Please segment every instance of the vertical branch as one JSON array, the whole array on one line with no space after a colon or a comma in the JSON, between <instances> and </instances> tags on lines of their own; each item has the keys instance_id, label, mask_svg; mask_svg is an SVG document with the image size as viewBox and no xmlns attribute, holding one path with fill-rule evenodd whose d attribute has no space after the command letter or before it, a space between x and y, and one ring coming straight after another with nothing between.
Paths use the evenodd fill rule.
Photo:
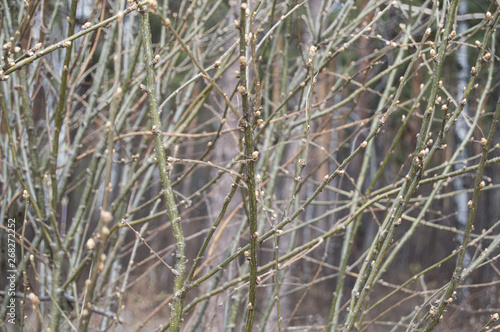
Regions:
<instances>
[{"instance_id":1,"label":"vertical branch","mask_svg":"<svg viewBox=\"0 0 500 332\"><path fill-rule=\"evenodd\" d=\"M22 68L19 73L21 85L20 87L22 104L23 116L26 126L29 153L32 164L30 168L34 185L35 199L38 203L38 205L42 204L41 212L42 218L46 217L45 199L41 174L40 171L40 164L38 156L35 123L32 114L31 102L28 91L29 87L27 76L27 68Z\"/></svg>"},{"instance_id":2,"label":"vertical branch","mask_svg":"<svg viewBox=\"0 0 500 332\"><path fill-rule=\"evenodd\" d=\"M72 53L72 42L66 40L62 45L66 50L61 76L61 80L59 90L58 103L55 116L54 130L54 134L52 138L52 151L49 160L49 168L52 188L51 211L52 216L56 215L58 203L58 180L56 176L58 155L59 151L59 139L62 126L64 109L67 102L66 98L68 85L69 69ZM54 247L53 251L52 280L51 290L53 299L61 299L51 301L51 312L50 329L55 332L58 328L60 323L60 312L59 303L66 303L62 299L62 290L59 290L63 271L63 261L62 248L56 252ZM74 35L76 11L78 0L72 0L67 37ZM59 243L53 238L59 236L57 228L52 230L53 234L52 243Z\"/></svg>"},{"instance_id":3,"label":"vertical branch","mask_svg":"<svg viewBox=\"0 0 500 332\"><path fill-rule=\"evenodd\" d=\"M255 161L258 159L259 153L254 147L253 122L250 106L248 90L248 64L247 60L248 52L246 46L251 37L249 33L250 28L247 24L247 18L250 12L246 0L243 0L240 6L240 77L238 90L242 98L242 106L243 118L241 122L244 131L245 145L244 150L247 160L247 173L248 203L250 231L250 254L249 259L250 267L249 296L247 306L248 310L246 324L246 331L252 331L255 312L255 306L257 279L257 274L258 256L257 258L258 244L257 239L259 235L257 231L257 206L255 176Z\"/></svg>"},{"instance_id":4,"label":"vertical branch","mask_svg":"<svg viewBox=\"0 0 500 332\"><path fill-rule=\"evenodd\" d=\"M423 331L427 332L432 331L439 322L444 311L448 304L451 303L450 299L453 293L462 281L464 277L462 274L463 267L470 236L473 228L473 224L480 192L485 185L485 183L482 179L488 155L489 150L492 144L494 136L500 117L500 97L497 102L494 116L491 124L489 133L487 138L483 137L480 141L482 148L481 160L480 161L476 176L474 188L473 197L467 204L469 211L466 226L464 230L463 239L462 243L459 249L455 270L448 286L440 301L439 305L434 314L428 318L430 318Z\"/></svg>"},{"instance_id":5,"label":"vertical branch","mask_svg":"<svg viewBox=\"0 0 500 332\"><path fill-rule=\"evenodd\" d=\"M58 191L56 174L59 145L59 139L61 128L62 128L63 114L66 103L67 91L68 84L69 68L72 52L72 41L66 41L61 44L66 50L61 76L60 91L59 89L58 103L55 116L54 130L54 134L52 138L52 152L50 158L49 165L52 189L52 210L57 209L57 203ZM67 37L71 37L74 33L75 27L75 19L78 0L72 0Z\"/></svg>"},{"instance_id":6,"label":"vertical branch","mask_svg":"<svg viewBox=\"0 0 500 332\"><path fill-rule=\"evenodd\" d=\"M180 219L168 172L161 130L160 112L158 105L156 90L154 65L158 59L153 56L151 32L150 28L148 7L140 6L141 28L145 57L146 74L147 74L146 90L148 94L149 108L149 113L152 124L152 132L154 136L155 150L158 168L163 190L164 199L167 207L169 218L172 224L172 229L175 241L176 255L176 260L174 272L175 276L173 295L171 310L171 331L179 331L180 329L184 298L184 293L182 290L184 283L186 266L185 247L185 242Z\"/></svg>"},{"instance_id":7,"label":"vertical branch","mask_svg":"<svg viewBox=\"0 0 500 332\"><path fill-rule=\"evenodd\" d=\"M437 96L442 68L446 55L446 51L452 26L455 21L458 1L456 0L451 3L449 10L449 16L442 34L442 39L438 53L434 58L436 62L433 73L430 94L421 127L411 167L406 177L406 181L402 186L397 196L399 198L393 202L391 209L387 212L382 225L369 251L368 256L363 265L355 286L352 293L349 313L345 320L343 331L347 331L352 329L359 314L366 298L375 280L387 250L392 240L395 224L399 220L413 193L416 189L425 168L424 161L429 151L425 149L426 143L426 139L430 130L435 109L435 101ZM427 30L426 35L431 33Z\"/></svg>"},{"instance_id":8,"label":"vertical branch","mask_svg":"<svg viewBox=\"0 0 500 332\"><path fill-rule=\"evenodd\" d=\"M118 4L118 20L116 46L114 60L114 79L113 92L108 120L105 126L105 134L102 141L107 140L107 152L105 168L106 169L104 183L105 185L100 217L97 227L97 242L94 250L93 262L90 274L90 281L87 286L86 293L87 307L92 305L96 288L99 289L97 282L99 276L105 275L104 270L104 262L106 258L105 251L110 234L109 225L114 218L108 210L108 205L109 195L112 189L111 176L113 164L115 120L117 115L118 103L122 91L120 85L121 63L122 40L123 34L123 14L124 0ZM87 330L91 315L91 311L88 310L83 313L78 326L78 331L83 331Z\"/></svg>"},{"instance_id":9,"label":"vertical branch","mask_svg":"<svg viewBox=\"0 0 500 332\"><path fill-rule=\"evenodd\" d=\"M348 226L342 247L341 260L338 279L330 312L329 322L331 322L330 331L336 330L338 322L344 281L345 279L345 272L350 255L357 229L361 220L361 216L359 216L354 223ZM418 58L418 55L422 48L428 36L426 32L404 74L405 75L400 77L400 84L393 98L393 102L389 108L388 114L397 107L397 101L400 97L406 82L409 78L412 72L413 67ZM373 147L373 141L369 141L367 145L365 155L364 153L361 169L358 177L356 186L361 190L366 177L370 159L373 158L371 154ZM395 77L396 72L392 71L389 75L386 87L383 94L385 98L381 99L375 113L379 116L384 106L383 100L389 99ZM388 154L380 166L365 194L368 197L371 193L391 154ZM403 59L404 50L400 49L394 63L398 63ZM393 147L399 142L398 136L397 134L388 151L392 151ZM411 28L408 28L407 34L404 38L403 44L407 43ZM350 214L354 214L357 208L357 203L350 208ZM354 192L353 200L357 201L360 195L359 191ZM372 131L377 124L375 120L379 117L374 117L371 127ZM403 125L400 130L401 134L405 126ZM432 19L427 25L432 24Z\"/></svg>"},{"instance_id":10,"label":"vertical branch","mask_svg":"<svg viewBox=\"0 0 500 332\"><path fill-rule=\"evenodd\" d=\"M123 29L123 10L122 12L123 1L121 1L119 15L117 36L115 54L113 58L114 60L114 71L113 94L110 107L110 112L108 121L106 124L107 146L107 152L104 195L103 199L102 208L103 211L107 211L108 207L109 196L112 189L111 177L114 152L114 141L115 121L118 110L119 104L118 102L122 93L122 89L120 85L122 49Z\"/></svg>"},{"instance_id":11,"label":"vertical branch","mask_svg":"<svg viewBox=\"0 0 500 332\"><path fill-rule=\"evenodd\" d=\"M23 193L23 197L26 201L25 205L24 218L22 226L21 238L20 239L21 251L22 263L21 261L24 291L23 294L23 300L22 300L24 304L26 303L27 293L29 286L27 274L26 264L25 253L25 233L26 227L28 223L28 210L30 201L28 192L24 190ZM25 322L25 309L26 305L22 305L21 310L19 329L21 331L23 331L23 327Z\"/></svg>"}]
</instances>

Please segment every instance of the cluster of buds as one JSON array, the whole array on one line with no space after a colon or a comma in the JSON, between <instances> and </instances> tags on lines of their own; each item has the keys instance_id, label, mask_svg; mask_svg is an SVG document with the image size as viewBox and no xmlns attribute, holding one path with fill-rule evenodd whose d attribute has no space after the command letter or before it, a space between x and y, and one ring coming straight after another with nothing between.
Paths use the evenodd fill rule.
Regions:
<instances>
[{"instance_id":1,"label":"cluster of buds","mask_svg":"<svg viewBox=\"0 0 500 332\"><path fill-rule=\"evenodd\" d=\"M427 156L429 152L429 148L425 148L420 151L417 156L418 167L421 168L423 167L423 164L424 160Z\"/></svg>"},{"instance_id":2,"label":"cluster of buds","mask_svg":"<svg viewBox=\"0 0 500 332\"><path fill-rule=\"evenodd\" d=\"M245 34L245 44L247 44L248 45L253 39L254 43L256 40L256 36L250 32Z\"/></svg>"},{"instance_id":3,"label":"cluster of buds","mask_svg":"<svg viewBox=\"0 0 500 332\"><path fill-rule=\"evenodd\" d=\"M390 47L397 48L398 46L398 44L394 41L387 41L384 43L388 46L392 46Z\"/></svg>"},{"instance_id":4,"label":"cluster of buds","mask_svg":"<svg viewBox=\"0 0 500 332\"><path fill-rule=\"evenodd\" d=\"M248 64L247 60L245 56L241 56L240 59L240 63L241 67L246 67Z\"/></svg>"},{"instance_id":5,"label":"cluster of buds","mask_svg":"<svg viewBox=\"0 0 500 332\"><path fill-rule=\"evenodd\" d=\"M252 158L254 161L258 160L259 156L259 152L258 151L254 151L252 154Z\"/></svg>"},{"instance_id":6,"label":"cluster of buds","mask_svg":"<svg viewBox=\"0 0 500 332\"><path fill-rule=\"evenodd\" d=\"M241 85L239 87L238 85L238 89L237 87L239 93L243 95L245 95L247 91L246 90L245 86Z\"/></svg>"},{"instance_id":7,"label":"cluster of buds","mask_svg":"<svg viewBox=\"0 0 500 332\"><path fill-rule=\"evenodd\" d=\"M315 57L317 49L317 47L313 46L311 46L309 52L310 58L308 60L308 66L312 66L313 60L314 56Z\"/></svg>"},{"instance_id":8,"label":"cluster of buds","mask_svg":"<svg viewBox=\"0 0 500 332\"><path fill-rule=\"evenodd\" d=\"M152 66L156 65L159 61L160 59L160 55L158 54L156 54L153 59L152 62L151 66L152 64Z\"/></svg>"},{"instance_id":9,"label":"cluster of buds","mask_svg":"<svg viewBox=\"0 0 500 332\"><path fill-rule=\"evenodd\" d=\"M36 54L34 53L41 49L42 45L42 43L36 43L34 47L27 51L27 55L30 57L32 57L32 56Z\"/></svg>"},{"instance_id":10,"label":"cluster of buds","mask_svg":"<svg viewBox=\"0 0 500 332\"><path fill-rule=\"evenodd\" d=\"M418 157L420 159L424 159L427 155L429 153L429 149L427 148L425 149L423 149L419 152Z\"/></svg>"},{"instance_id":11,"label":"cluster of buds","mask_svg":"<svg viewBox=\"0 0 500 332\"><path fill-rule=\"evenodd\" d=\"M15 64L15 60L9 57L8 59L7 57L7 65L9 68L14 66Z\"/></svg>"},{"instance_id":12,"label":"cluster of buds","mask_svg":"<svg viewBox=\"0 0 500 332\"><path fill-rule=\"evenodd\" d=\"M144 84L140 84L140 86L139 86L142 92L145 93L149 94L150 91L149 90Z\"/></svg>"},{"instance_id":13,"label":"cluster of buds","mask_svg":"<svg viewBox=\"0 0 500 332\"><path fill-rule=\"evenodd\" d=\"M148 7L154 12L155 12L158 6L157 1L155 0L148 0Z\"/></svg>"},{"instance_id":14,"label":"cluster of buds","mask_svg":"<svg viewBox=\"0 0 500 332\"><path fill-rule=\"evenodd\" d=\"M113 215L109 211L101 210L100 215L100 216L102 220L105 224L109 224L113 219Z\"/></svg>"},{"instance_id":15,"label":"cluster of buds","mask_svg":"<svg viewBox=\"0 0 500 332\"><path fill-rule=\"evenodd\" d=\"M98 238L100 234L101 237L105 237L109 236L110 232L109 228L107 226L103 226L98 234Z\"/></svg>"},{"instance_id":16,"label":"cluster of buds","mask_svg":"<svg viewBox=\"0 0 500 332\"><path fill-rule=\"evenodd\" d=\"M12 37L11 40L3 45L3 49L5 52L3 59L5 59L6 65L7 66L4 67L9 68L15 65L15 61L11 58L10 58L12 47ZM2 73L4 72L0 73L0 80L2 81L6 81L8 78L8 76L3 76Z\"/></svg>"},{"instance_id":17,"label":"cluster of buds","mask_svg":"<svg viewBox=\"0 0 500 332\"><path fill-rule=\"evenodd\" d=\"M316 54L317 48L318 47L312 46L311 46L310 49L309 54L312 59Z\"/></svg>"},{"instance_id":18,"label":"cluster of buds","mask_svg":"<svg viewBox=\"0 0 500 332\"><path fill-rule=\"evenodd\" d=\"M93 251L93 248L94 250L96 243L95 245L95 240L93 238L89 238L87 242L86 241L86 246L89 251Z\"/></svg>"},{"instance_id":19,"label":"cluster of buds","mask_svg":"<svg viewBox=\"0 0 500 332\"><path fill-rule=\"evenodd\" d=\"M104 270L104 263L106 259L107 258L105 254L104 253L99 257L100 259L100 261L98 267L98 271L100 272Z\"/></svg>"},{"instance_id":20,"label":"cluster of buds","mask_svg":"<svg viewBox=\"0 0 500 332\"><path fill-rule=\"evenodd\" d=\"M261 114L261 111L262 107L258 107L253 113L253 117L254 115L256 125L260 128L262 128L264 124L264 120L260 118Z\"/></svg>"},{"instance_id":21,"label":"cluster of buds","mask_svg":"<svg viewBox=\"0 0 500 332\"><path fill-rule=\"evenodd\" d=\"M72 43L70 42L72 41L65 41L61 43L61 47L64 48L70 47Z\"/></svg>"},{"instance_id":22,"label":"cluster of buds","mask_svg":"<svg viewBox=\"0 0 500 332\"><path fill-rule=\"evenodd\" d=\"M35 294L31 292L32 293L29 293L28 297L31 302L32 302L34 306L39 304L40 302L39 298Z\"/></svg>"},{"instance_id":23,"label":"cluster of buds","mask_svg":"<svg viewBox=\"0 0 500 332\"><path fill-rule=\"evenodd\" d=\"M11 49L12 45L12 42L10 41L6 43L3 45L3 50L7 51Z\"/></svg>"}]
</instances>

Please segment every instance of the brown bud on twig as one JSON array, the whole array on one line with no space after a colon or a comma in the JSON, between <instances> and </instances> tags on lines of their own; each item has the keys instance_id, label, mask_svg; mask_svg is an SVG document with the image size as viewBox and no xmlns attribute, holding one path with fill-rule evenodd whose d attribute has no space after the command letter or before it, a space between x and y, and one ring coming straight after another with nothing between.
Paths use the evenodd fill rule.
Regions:
<instances>
[{"instance_id":1,"label":"brown bud on twig","mask_svg":"<svg viewBox=\"0 0 500 332\"><path fill-rule=\"evenodd\" d=\"M247 64L247 60L245 56L241 56L240 59L240 65L243 66L247 66L248 62Z\"/></svg>"}]
</instances>

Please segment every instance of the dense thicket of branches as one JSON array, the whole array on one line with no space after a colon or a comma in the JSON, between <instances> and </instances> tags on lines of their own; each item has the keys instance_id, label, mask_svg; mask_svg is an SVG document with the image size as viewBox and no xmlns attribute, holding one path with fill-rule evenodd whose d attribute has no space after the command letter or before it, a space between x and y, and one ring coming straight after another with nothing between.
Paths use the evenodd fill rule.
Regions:
<instances>
[{"instance_id":1,"label":"dense thicket of branches","mask_svg":"<svg viewBox=\"0 0 500 332\"><path fill-rule=\"evenodd\" d=\"M500 113L498 38L495 30L500 16L499 1L374 1L370 0L204 1L18 1L3 0L0 5L0 38L3 46L0 76L1 133L0 137L1 257L0 329L68 331L120 330L223 331L408 331L477 330L498 327L500 269L497 263L500 242L499 137L496 129Z\"/></svg>"}]
</instances>

